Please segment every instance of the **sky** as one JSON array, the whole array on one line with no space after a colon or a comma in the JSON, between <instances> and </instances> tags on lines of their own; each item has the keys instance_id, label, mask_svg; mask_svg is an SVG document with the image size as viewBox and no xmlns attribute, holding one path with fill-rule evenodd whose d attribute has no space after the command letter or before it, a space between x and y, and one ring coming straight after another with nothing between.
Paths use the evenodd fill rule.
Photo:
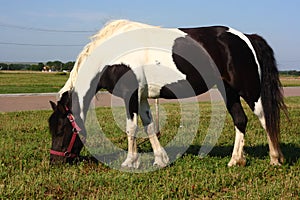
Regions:
<instances>
[{"instance_id":1,"label":"sky","mask_svg":"<svg viewBox=\"0 0 300 200\"><path fill-rule=\"evenodd\" d=\"M164 27L197 27L213 25L224 25L232 27L245 33L257 33L264 37L274 50L278 65L280 70L292 69L300 70L300 1L294 0L253 0L249 1L243 0L228 0L224 1L218 0L153 0L149 1L139 0L106 1L96 0L53 0L49 1L29 0L0 0L0 62L44 62L58 60L63 62L74 61L84 46L90 41L89 37L96 33L107 21L117 19L127 19Z\"/></svg>"}]
</instances>

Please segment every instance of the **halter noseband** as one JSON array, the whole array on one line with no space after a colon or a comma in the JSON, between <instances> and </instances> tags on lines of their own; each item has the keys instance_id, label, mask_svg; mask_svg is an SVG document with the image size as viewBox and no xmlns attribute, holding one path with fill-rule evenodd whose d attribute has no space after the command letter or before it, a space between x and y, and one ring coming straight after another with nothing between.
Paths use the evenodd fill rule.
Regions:
<instances>
[{"instance_id":1,"label":"halter noseband","mask_svg":"<svg viewBox=\"0 0 300 200\"><path fill-rule=\"evenodd\" d=\"M78 136L79 131L81 131L80 127L79 127L75 121L75 119L73 115L68 108L69 107L65 107L66 111L68 112L67 117L72 126L72 130L73 134L68 147L66 151L64 152L54 150L50 149L50 154L64 157L69 158L73 158L77 157L77 154L71 153L73 147L77 136Z\"/></svg>"}]
</instances>

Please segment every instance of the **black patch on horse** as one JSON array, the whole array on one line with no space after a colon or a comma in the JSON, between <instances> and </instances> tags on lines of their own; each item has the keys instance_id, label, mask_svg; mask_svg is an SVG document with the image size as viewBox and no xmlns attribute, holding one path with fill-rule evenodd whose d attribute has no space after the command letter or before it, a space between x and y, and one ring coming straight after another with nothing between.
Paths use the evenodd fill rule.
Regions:
<instances>
[{"instance_id":1,"label":"black patch on horse","mask_svg":"<svg viewBox=\"0 0 300 200\"><path fill-rule=\"evenodd\" d=\"M100 74L100 77L99 82L97 87L97 91L102 88L107 90L112 94L119 97L123 98L125 102L125 106L129 108L128 111L127 116L129 116L133 119L133 113L138 113L138 87L139 85L136 76L129 66L128 66L124 64L117 64L113 65L106 65Z\"/></svg>"}]
</instances>

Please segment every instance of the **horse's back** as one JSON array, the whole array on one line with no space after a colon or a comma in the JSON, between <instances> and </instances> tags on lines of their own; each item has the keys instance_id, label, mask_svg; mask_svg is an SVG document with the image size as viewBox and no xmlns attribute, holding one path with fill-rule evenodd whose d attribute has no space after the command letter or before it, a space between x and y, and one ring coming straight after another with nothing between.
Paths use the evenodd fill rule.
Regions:
<instances>
[{"instance_id":1,"label":"horse's back","mask_svg":"<svg viewBox=\"0 0 300 200\"><path fill-rule=\"evenodd\" d=\"M209 27L191 28L187 28L179 29L185 32L191 37L202 45L209 54L213 60L217 67L224 82L234 89L239 92L241 96L249 97L253 96L256 100L258 98L260 90L260 76L259 78L260 67L256 57L256 54L249 40L246 35L240 32L225 26L213 26Z\"/></svg>"}]
</instances>

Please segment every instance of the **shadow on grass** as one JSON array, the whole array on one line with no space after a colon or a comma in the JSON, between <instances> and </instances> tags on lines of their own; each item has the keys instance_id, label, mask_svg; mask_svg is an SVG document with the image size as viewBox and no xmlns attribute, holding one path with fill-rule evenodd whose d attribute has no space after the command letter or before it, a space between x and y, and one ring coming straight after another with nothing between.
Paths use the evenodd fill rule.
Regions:
<instances>
[{"instance_id":1,"label":"shadow on grass","mask_svg":"<svg viewBox=\"0 0 300 200\"><path fill-rule=\"evenodd\" d=\"M285 163L289 165L293 165L299 161L300 157L300 149L299 145L293 144L281 144L281 148L283 153L285 157ZM254 157L260 159L266 159L269 155L269 148L267 144L263 145L259 145L251 147L246 146L245 151L249 156ZM94 163L98 164L102 162L101 161L105 160L106 162L113 161L119 157L121 152L111 154L107 155L101 155L95 156L98 158L96 158L92 156L80 156L79 160L76 161L80 162L83 162ZM221 158L230 157L233 149L233 146L216 146L207 154L211 157L217 157ZM184 154L198 155L199 152L201 147L200 145L191 145ZM168 149L168 151L173 151L170 149Z\"/></svg>"},{"instance_id":2,"label":"shadow on grass","mask_svg":"<svg viewBox=\"0 0 300 200\"><path fill-rule=\"evenodd\" d=\"M290 165L294 165L300 158L300 146L295 144L281 144L281 149L285 157L285 163L289 164ZM244 151L245 149L245 154L246 153L250 156L261 159L264 159L269 156L269 148L267 144L263 145L259 145L251 147L245 146ZM215 146L208 155L214 157L220 157L222 158L231 156L233 148L233 146ZM191 145L188 149L185 154L187 154L198 155L198 154L200 150L201 146L197 145Z\"/></svg>"}]
</instances>

